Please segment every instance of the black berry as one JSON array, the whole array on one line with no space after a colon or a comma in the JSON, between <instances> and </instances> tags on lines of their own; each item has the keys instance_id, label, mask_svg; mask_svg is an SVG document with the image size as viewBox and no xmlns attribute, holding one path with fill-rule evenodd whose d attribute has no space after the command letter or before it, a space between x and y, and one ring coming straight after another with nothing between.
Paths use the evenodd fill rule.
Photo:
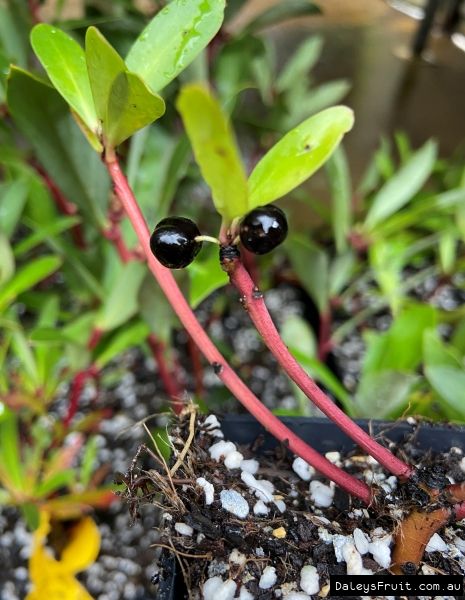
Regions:
<instances>
[{"instance_id":1,"label":"black berry","mask_svg":"<svg viewBox=\"0 0 465 600\"><path fill-rule=\"evenodd\" d=\"M152 252L162 265L171 269L180 269L186 267L192 262L199 252L202 246L202 242L195 241L195 237L200 236L200 232L195 223L189 219L182 217L168 217L158 222L150 239L150 247Z\"/></svg>"},{"instance_id":2,"label":"black berry","mask_svg":"<svg viewBox=\"0 0 465 600\"><path fill-rule=\"evenodd\" d=\"M268 253L284 241L287 235L288 229L287 221L285 215L282 210L273 205L267 205L255 209L248 213L241 222L240 231L240 238L243 246L251 252L260 255Z\"/></svg>"}]
</instances>

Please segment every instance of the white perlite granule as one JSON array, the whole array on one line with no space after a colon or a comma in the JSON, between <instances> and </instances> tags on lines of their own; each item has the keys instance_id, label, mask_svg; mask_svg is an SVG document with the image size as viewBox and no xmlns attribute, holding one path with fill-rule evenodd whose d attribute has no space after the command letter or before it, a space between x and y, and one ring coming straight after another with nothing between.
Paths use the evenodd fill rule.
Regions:
<instances>
[{"instance_id":1,"label":"white perlite granule","mask_svg":"<svg viewBox=\"0 0 465 600\"><path fill-rule=\"evenodd\" d=\"M266 506L262 500L258 500L254 506L253 510L254 514L259 515L264 515L268 514L270 509Z\"/></svg>"},{"instance_id":2,"label":"white perlite granule","mask_svg":"<svg viewBox=\"0 0 465 600\"><path fill-rule=\"evenodd\" d=\"M320 588L319 583L319 577L316 568L313 566L307 565L302 568L300 574L300 586L303 591L310 595L317 594Z\"/></svg>"},{"instance_id":3,"label":"white perlite granule","mask_svg":"<svg viewBox=\"0 0 465 600\"><path fill-rule=\"evenodd\" d=\"M363 567L362 558L358 551L353 543L347 542L342 549L342 554L345 561L347 565L347 575L373 575L372 571Z\"/></svg>"},{"instance_id":4,"label":"white perlite granule","mask_svg":"<svg viewBox=\"0 0 465 600\"><path fill-rule=\"evenodd\" d=\"M369 545L369 551L373 556L374 560L382 567L388 569L391 563L391 554L390 545L392 541L392 536L379 527L372 532L372 541Z\"/></svg>"},{"instance_id":5,"label":"white perlite granule","mask_svg":"<svg viewBox=\"0 0 465 600\"><path fill-rule=\"evenodd\" d=\"M358 528L356 528L353 533L355 546L358 552L362 555L366 554L369 550L369 541L364 533Z\"/></svg>"},{"instance_id":6,"label":"white perlite granule","mask_svg":"<svg viewBox=\"0 0 465 600\"><path fill-rule=\"evenodd\" d=\"M259 467L259 463L258 461L254 459L249 459L251 460L243 460L241 464L241 469L254 475L258 472Z\"/></svg>"},{"instance_id":7,"label":"white perlite granule","mask_svg":"<svg viewBox=\"0 0 465 600\"><path fill-rule=\"evenodd\" d=\"M311 596L305 593L301 592L299 592L291 591L289 594L285 595L283 600L311 600Z\"/></svg>"},{"instance_id":8,"label":"white perlite granule","mask_svg":"<svg viewBox=\"0 0 465 600\"><path fill-rule=\"evenodd\" d=\"M441 538L436 532L430 539L427 546L426 547L426 552L431 552L435 551L446 552L448 548L447 544Z\"/></svg>"},{"instance_id":9,"label":"white perlite granule","mask_svg":"<svg viewBox=\"0 0 465 600\"><path fill-rule=\"evenodd\" d=\"M216 416L211 414L212 415L207 416L207 417L204 422L204 427L209 431L219 428L220 428L220 424Z\"/></svg>"},{"instance_id":10,"label":"white perlite granule","mask_svg":"<svg viewBox=\"0 0 465 600\"><path fill-rule=\"evenodd\" d=\"M245 471L241 471L241 479L251 488L252 488L256 496L265 502L274 502L273 491L274 493L274 487L273 483L267 480L262 480L258 481L251 473Z\"/></svg>"},{"instance_id":11,"label":"white perlite granule","mask_svg":"<svg viewBox=\"0 0 465 600\"><path fill-rule=\"evenodd\" d=\"M211 457L218 462L220 462L222 456L225 457L231 452L236 451L236 446L231 442L226 442L222 440L210 446L209 452Z\"/></svg>"},{"instance_id":12,"label":"white perlite granule","mask_svg":"<svg viewBox=\"0 0 465 600\"><path fill-rule=\"evenodd\" d=\"M242 519L246 517L249 513L249 506L246 500L237 492L233 490L224 490L220 492L220 498L223 509L224 509Z\"/></svg>"},{"instance_id":13,"label":"white perlite granule","mask_svg":"<svg viewBox=\"0 0 465 600\"><path fill-rule=\"evenodd\" d=\"M176 523L175 522L174 527L179 534L184 535L191 535L195 532L194 531L190 525L186 525L185 523Z\"/></svg>"},{"instance_id":14,"label":"white perlite granule","mask_svg":"<svg viewBox=\"0 0 465 600\"><path fill-rule=\"evenodd\" d=\"M310 486L310 498L314 501L316 506L325 507L325 508L331 506L333 500L334 494L334 490L319 481L311 481Z\"/></svg>"},{"instance_id":15,"label":"white perlite granule","mask_svg":"<svg viewBox=\"0 0 465 600\"><path fill-rule=\"evenodd\" d=\"M298 457L293 461L292 467L294 471L302 480L306 481L310 481L315 474L315 469L302 459L302 458Z\"/></svg>"},{"instance_id":16,"label":"white perlite granule","mask_svg":"<svg viewBox=\"0 0 465 600\"><path fill-rule=\"evenodd\" d=\"M241 463L243 462L243 455L236 450L235 450L228 453L224 461L225 466L229 469L237 469L241 467Z\"/></svg>"},{"instance_id":17,"label":"white perlite granule","mask_svg":"<svg viewBox=\"0 0 465 600\"><path fill-rule=\"evenodd\" d=\"M201 477L196 480L196 483L204 489L206 506L207 505L209 505L213 503L214 499L214 488L213 484L209 483L205 478Z\"/></svg>"},{"instance_id":18,"label":"white perlite granule","mask_svg":"<svg viewBox=\"0 0 465 600\"><path fill-rule=\"evenodd\" d=\"M268 566L264 570L261 576L258 584L261 589L269 589L274 586L277 580L276 569L273 567Z\"/></svg>"},{"instance_id":19,"label":"white perlite granule","mask_svg":"<svg viewBox=\"0 0 465 600\"><path fill-rule=\"evenodd\" d=\"M242 565L246 562L247 558L246 555L243 554L238 551L238 549L233 549L229 557L229 561L233 563L238 565Z\"/></svg>"},{"instance_id":20,"label":"white perlite granule","mask_svg":"<svg viewBox=\"0 0 465 600\"><path fill-rule=\"evenodd\" d=\"M216 576L207 580L203 586L202 593L204 600L233 600L236 590L236 583L230 579L223 582L220 576Z\"/></svg>"},{"instance_id":21,"label":"white perlite granule","mask_svg":"<svg viewBox=\"0 0 465 600\"><path fill-rule=\"evenodd\" d=\"M254 600L255 598L246 588L244 585L241 588L238 600Z\"/></svg>"}]
</instances>

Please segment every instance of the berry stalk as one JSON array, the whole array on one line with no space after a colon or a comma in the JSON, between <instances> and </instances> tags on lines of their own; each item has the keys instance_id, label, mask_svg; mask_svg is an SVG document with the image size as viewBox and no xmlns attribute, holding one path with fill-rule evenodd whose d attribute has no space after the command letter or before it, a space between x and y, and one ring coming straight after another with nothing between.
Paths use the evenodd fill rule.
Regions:
<instances>
[{"instance_id":1,"label":"berry stalk","mask_svg":"<svg viewBox=\"0 0 465 600\"><path fill-rule=\"evenodd\" d=\"M371 504L372 498L370 488L364 483L358 480L334 465L305 443L266 408L238 377L216 348L198 321L187 303L169 270L163 267L151 253L149 230L130 187L117 161L107 162L107 167L115 186L115 191L122 203L133 226L147 258L149 267L166 295L171 305L187 330L218 376L228 388L259 422L291 451L299 456L350 494L359 498L367 504Z\"/></svg>"},{"instance_id":2,"label":"berry stalk","mask_svg":"<svg viewBox=\"0 0 465 600\"><path fill-rule=\"evenodd\" d=\"M379 444L360 428L341 410L324 393L307 374L292 355L280 336L271 318L263 298L263 294L254 285L252 280L240 259L238 251L232 252L233 247L228 247L228 254L222 253L222 267L228 273L231 282L240 293L242 303L265 343L289 376L318 408L351 438L382 465L401 480L408 479L413 473L413 469L397 458L388 450Z\"/></svg>"}]
</instances>

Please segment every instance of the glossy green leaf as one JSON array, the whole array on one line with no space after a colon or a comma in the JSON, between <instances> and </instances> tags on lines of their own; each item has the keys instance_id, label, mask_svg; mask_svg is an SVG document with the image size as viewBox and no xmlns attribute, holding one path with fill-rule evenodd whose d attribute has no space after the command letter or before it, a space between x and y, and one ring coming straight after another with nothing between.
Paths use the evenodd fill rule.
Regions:
<instances>
[{"instance_id":1,"label":"glossy green leaf","mask_svg":"<svg viewBox=\"0 0 465 600\"><path fill-rule=\"evenodd\" d=\"M17 271L14 277L5 285L0 290L0 312L4 310L7 305L14 301L18 294L31 288L57 270L62 263L62 258L55 256L48 256L31 261Z\"/></svg>"},{"instance_id":2,"label":"glossy green leaf","mask_svg":"<svg viewBox=\"0 0 465 600\"><path fill-rule=\"evenodd\" d=\"M214 291L225 285L229 282L229 277L221 268L219 261L219 251L215 244L209 244L210 247L207 252L202 251L201 260L197 259L187 268L190 281L190 287L189 300L191 308L195 309L198 305Z\"/></svg>"},{"instance_id":3,"label":"glossy green leaf","mask_svg":"<svg viewBox=\"0 0 465 600\"><path fill-rule=\"evenodd\" d=\"M360 417L382 419L390 417L407 408L407 400L413 385L418 380L418 376L412 373L392 370L384 370L376 372L371 372L363 376L357 389L355 405L355 416Z\"/></svg>"},{"instance_id":4,"label":"glossy green leaf","mask_svg":"<svg viewBox=\"0 0 465 600\"><path fill-rule=\"evenodd\" d=\"M314 67L320 56L323 44L323 38L318 35L312 35L301 44L294 53L285 65L276 81L276 87L277 91L282 92L292 87L295 83L305 78L309 71Z\"/></svg>"},{"instance_id":5,"label":"glossy green leaf","mask_svg":"<svg viewBox=\"0 0 465 600\"><path fill-rule=\"evenodd\" d=\"M165 110L165 104L161 97L152 92L138 75L125 71L117 75L111 86L104 125L107 147L114 148L127 139L134 133L162 116Z\"/></svg>"},{"instance_id":6,"label":"glossy green leaf","mask_svg":"<svg viewBox=\"0 0 465 600\"><path fill-rule=\"evenodd\" d=\"M95 27L89 27L86 33L85 44L85 52L88 74L97 118L101 121L103 131L106 131L107 121L107 106L111 88L114 81L119 73L126 71L126 66L123 60L116 51Z\"/></svg>"},{"instance_id":7,"label":"glossy green leaf","mask_svg":"<svg viewBox=\"0 0 465 600\"><path fill-rule=\"evenodd\" d=\"M317 307L320 313L326 312L328 305L328 295L329 259L326 252L302 236L295 235L286 241L285 246L289 256L292 266L296 272L300 283L310 296Z\"/></svg>"},{"instance_id":8,"label":"glossy green leaf","mask_svg":"<svg viewBox=\"0 0 465 600\"><path fill-rule=\"evenodd\" d=\"M4 285L13 276L15 269L15 262L13 252L7 236L0 230L0 286Z\"/></svg>"},{"instance_id":9,"label":"glossy green leaf","mask_svg":"<svg viewBox=\"0 0 465 600\"><path fill-rule=\"evenodd\" d=\"M29 191L29 182L23 179L17 179L14 181L0 184L0 206L1 216L0 229L9 237L11 237L21 216Z\"/></svg>"},{"instance_id":10,"label":"glossy green leaf","mask_svg":"<svg viewBox=\"0 0 465 600\"><path fill-rule=\"evenodd\" d=\"M249 179L249 209L269 203L283 196L295 188L321 167L336 149L345 133L353 127L353 113L348 107L338 106L326 110L306 120L286 135L262 158L253 171Z\"/></svg>"},{"instance_id":11,"label":"glossy green leaf","mask_svg":"<svg viewBox=\"0 0 465 600\"><path fill-rule=\"evenodd\" d=\"M103 227L108 226L106 217L109 185L109 176L99 157L86 141L72 116L66 103L54 89L26 71L12 67L8 80L7 98L9 110L23 135L29 140L39 161L68 200L75 203L79 208L84 218Z\"/></svg>"},{"instance_id":12,"label":"glossy green leaf","mask_svg":"<svg viewBox=\"0 0 465 600\"><path fill-rule=\"evenodd\" d=\"M414 195L420 190L430 175L434 166L437 154L437 146L436 142L432 140L428 140L419 150L415 152L406 164L400 168L396 174L389 178L376 195L365 221L365 227L371 229L396 212L411 200Z\"/></svg>"},{"instance_id":13,"label":"glossy green leaf","mask_svg":"<svg viewBox=\"0 0 465 600\"><path fill-rule=\"evenodd\" d=\"M100 370L120 353L130 347L140 345L150 333L150 329L144 322L137 320L137 321L128 325L117 331L103 348L95 360L96 367Z\"/></svg>"},{"instance_id":14,"label":"glossy green leaf","mask_svg":"<svg viewBox=\"0 0 465 600\"><path fill-rule=\"evenodd\" d=\"M94 134L98 131L98 121L88 75L84 50L75 40L56 27L42 23L35 26L31 33L31 45L51 80L58 91Z\"/></svg>"},{"instance_id":15,"label":"glossy green leaf","mask_svg":"<svg viewBox=\"0 0 465 600\"><path fill-rule=\"evenodd\" d=\"M209 42L218 31L222 23L225 4L225 0L174 0L158 13L140 35L132 47L126 59L127 68L131 71L138 74L154 92L160 91L182 71Z\"/></svg>"},{"instance_id":16,"label":"glossy green leaf","mask_svg":"<svg viewBox=\"0 0 465 600\"><path fill-rule=\"evenodd\" d=\"M347 158L342 146L339 146L326 164L327 175L331 191L332 201L332 225L337 252L340 253L345 252L348 246L348 237L351 227L351 219L352 215L351 200L352 195L351 182Z\"/></svg>"},{"instance_id":17,"label":"glossy green leaf","mask_svg":"<svg viewBox=\"0 0 465 600\"><path fill-rule=\"evenodd\" d=\"M125 265L120 275L109 292L95 324L97 328L106 331L116 328L127 321L135 315L138 309L138 302L137 300L139 289L146 272L146 265L133 261Z\"/></svg>"},{"instance_id":18,"label":"glossy green leaf","mask_svg":"<svg viewBox=\"0 0 465 600\"><path fill-rule=\"evenodd\" d=\"M315 4L307 0L287 0L284 2L279 2L264 11L251 21L247 26L245 31L250 32L254 32L259 30L276 24L288 19L306 16L321 13L320 8Z\"/></svg>"},{"instance_id":19,"label":"glossy green leaf","mask_svg":"<svg viewBox=\"0 0 465 600\"><path fill-rule=\"evenodd\" d=\"M247 182L240 158L239 151L230 124L222 113L217 102L207 89L199 85L190 85L183 88L177 102L177 107L182 116L185 128L194 150L195 157L200 167L202 174L212 191L213 200L217 210L228 223L234 218L241 216L248 211L247 194Z\"/></svg>"}]
</instances>

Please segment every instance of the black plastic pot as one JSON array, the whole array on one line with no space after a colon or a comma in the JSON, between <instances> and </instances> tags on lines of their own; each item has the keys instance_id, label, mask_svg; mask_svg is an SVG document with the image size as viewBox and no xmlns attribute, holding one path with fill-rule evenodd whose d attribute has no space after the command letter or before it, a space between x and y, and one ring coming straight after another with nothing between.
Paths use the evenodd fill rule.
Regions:
<instances>
[{"instance_id":1,"label":"black plastic pot","mask_svg":"<svg viewBox=\"0 0 465 600\"><path fill-rule=\"evenodd\" d=\"M423 452L431 451L435 454L448 451L452 447L458 447L465 451L465 427L430 424L423 424L417 429L413 440L411 435L417 427L406 422L391 422L359 419L355 422L373 437L386 445L392 442L398 444L408 439L416 445ZM354 442L331 421L325 418L282 417L281 421L302 439L322 454L332 451L337 451L347 454L356 448ZM279 442L251 415L227 415L221 423L224 439L241 444L252 444L259 435L263 435L263 443L259 446L258 454L274 449ZM156 600L181 600L186 592L180 568L175 558L162 564L165 576L160 582Z\"/></svg>"}]
</instances>

